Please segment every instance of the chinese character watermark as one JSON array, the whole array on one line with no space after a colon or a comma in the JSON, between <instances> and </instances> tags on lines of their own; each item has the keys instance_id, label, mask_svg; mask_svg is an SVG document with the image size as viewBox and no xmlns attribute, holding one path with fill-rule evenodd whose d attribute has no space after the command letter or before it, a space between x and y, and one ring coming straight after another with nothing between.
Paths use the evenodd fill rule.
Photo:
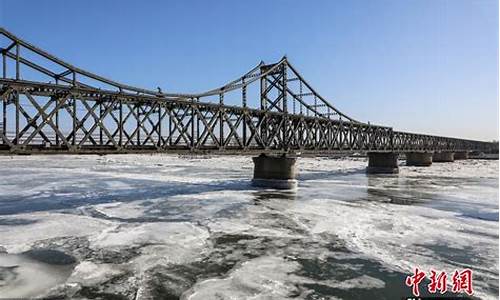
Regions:
<instances>
[{"instance_id":1,"label":"chinese character watermark","mask_svg":"<svg viewBox=\"0 0 500 300\"><path fill-rule=\"evenodd\" d=\"M448 274L443 271L439 272L433 269L430 270L429 276L423 271L416 267L412 275L406 277L405 283L407 286L412 288L413 295L417 297L420 296L420 285L424 279L429 278L430 282L427 286L428 293L434 294L436 293L445 294L448 290ZM464 292L469 295L473 294L472 274L472 270L467 268L461 271L455 270L451 277L451 281L450 284L452 293L460 293Z\"/></svg>"}]
</instances>

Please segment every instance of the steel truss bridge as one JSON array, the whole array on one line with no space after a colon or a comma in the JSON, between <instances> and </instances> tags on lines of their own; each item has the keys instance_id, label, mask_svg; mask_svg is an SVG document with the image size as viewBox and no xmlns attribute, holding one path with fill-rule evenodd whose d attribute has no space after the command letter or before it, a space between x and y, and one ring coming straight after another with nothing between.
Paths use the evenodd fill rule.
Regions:
<instances>
[{"instance_id":1,"label":"steel truss bridge","mask_svg":"<svg viewBox=\"0 0 500 300\"><path fill-rule=\"evenodd\" d=\"M488 151L497 145L493 143L395 131L390 127L374 125L358 121L343 113L313 89L285 57L273 64L261 63L242 76L222 86L202 93L192 94L170 93L133 87L102 77L69 64L0 28L0 51L2 55L2 76L0 80L0 102L2 113L0 121L0 153L120 153L143 152L215 152L228 153L295 152L325 154L343 151L373 151L392 152L415 151Z\"/></svg>"}]
</instances>

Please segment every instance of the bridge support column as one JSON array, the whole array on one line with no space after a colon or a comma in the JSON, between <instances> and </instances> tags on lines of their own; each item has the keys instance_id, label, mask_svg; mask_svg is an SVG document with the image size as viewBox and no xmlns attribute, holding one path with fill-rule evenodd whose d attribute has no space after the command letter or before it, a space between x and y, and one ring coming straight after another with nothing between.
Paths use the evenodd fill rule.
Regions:
<instances>
[{"instance_id":1,"label":"bridge support column","mask_svg":"<svg viewBox=\"0 0 500 300\"><path fill-rule=\"evenodd\" d=\"M394 174L399 172L398 164L397 159L398 161L398 154L393 152L383 153L385 152L369 152L368 155L369 160L368 165L366 172L370 174Z\"/></svg>"},{"instance_id":2,"label":"bridge support column","mask_svg":"<svg viewBox=\"0 0 500 300\"><path fill-rule=\"evenodd\" d=\"M297 183L296 176L297 174L295 165L297 158L283 156L279 157L273 156L268 156L262 153L260 156L252 158L254 163L254 176L252 182L252 186L282 189L293 189L297 187Z\"/></svg>"},{"instance_id":3,"label":"bridge support column","mask_svg":"<svg viewBox=\"0 0 500 300\"><path fill-rule=\"evenodd\" d=\"M407 152L405 153L406 157L406 165L409 166L430 166L432 163L433 153L431 152Z\"/></svg>"},{"instance_id":4,"label":"bridge support column","mask_svg":"<svg viewBox=\"0 0 500 300\"><path fill-rule=\"evenodd\" d=\"M459 152L454 152L454 160L463 160L468 159L469 153L466 151L461 151Z\"/></svg>"},{"instance_id":5,"label":"bridge support column","mask_svg":"<svg viewBox=\"0 0 500 300\"><path fill-rule=\"evenodd\" d=\"M452 152L434 152L433 157L433 162L453 162L454 160L454 153Z\"/></svg>"}]
</instances>

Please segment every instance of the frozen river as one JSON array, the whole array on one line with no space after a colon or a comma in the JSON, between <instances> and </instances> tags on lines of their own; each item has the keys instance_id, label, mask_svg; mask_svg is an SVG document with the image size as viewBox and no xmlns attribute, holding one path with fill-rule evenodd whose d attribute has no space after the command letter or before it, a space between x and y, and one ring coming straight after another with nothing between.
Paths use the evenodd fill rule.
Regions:
<instances>
[{"instance_id":1,"label":"frozen river","mask_svg":"<svg viewBox=\"0 0 500 300\"><path fill-rule=\"evenodd\" d=\"M401 166L399 175L365 175L365 159L300 158L298 162L300 186L296 192L282 192L252 188L249 183L254 169L250 157L183 158L173 155L123 155L119 156L36 156L0 157L0 293L1 297L62 296L79 298L130 299L395 299L411 294L404 281L416 266L426 271L432 268L450 274L456 269L472 268L475 295L483 299L496 299L498 294L498 161L470 160L438 164L425 168Z\"/></svg>"}]
</instances>

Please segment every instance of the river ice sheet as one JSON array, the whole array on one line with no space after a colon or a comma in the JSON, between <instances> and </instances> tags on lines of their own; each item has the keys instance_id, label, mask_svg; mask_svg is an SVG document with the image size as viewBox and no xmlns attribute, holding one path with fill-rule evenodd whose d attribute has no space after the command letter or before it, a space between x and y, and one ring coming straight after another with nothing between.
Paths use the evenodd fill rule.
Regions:
<instances>
[{"instance_id":1,"label":"river ice sheet","mask_svg":"<svg viewBox=\"0 0 500 300\"><path fill-rule=\"evenodd\" d=\"M498 291L498 161L472 160L435 164L428 168L402 167L399 175L365 175L365 159L300 158L299 163L299 189L292 193L251 188L252 163L250 158L225 156L208 158L180 157L173 155L122 155L118 156L58 156L0 157L0 295L15 297L29 296L130 299L162 299L167 297L186 299L361 299L368 297L380 299L393 299L410 294L403 280L417 266L424 270L437 269L450 273L456 269L472 268L474 275L475 296L485 299L495 299ZM34 278L33 274L43 274L44 280Z\"/></svg>"}]
</instances>

